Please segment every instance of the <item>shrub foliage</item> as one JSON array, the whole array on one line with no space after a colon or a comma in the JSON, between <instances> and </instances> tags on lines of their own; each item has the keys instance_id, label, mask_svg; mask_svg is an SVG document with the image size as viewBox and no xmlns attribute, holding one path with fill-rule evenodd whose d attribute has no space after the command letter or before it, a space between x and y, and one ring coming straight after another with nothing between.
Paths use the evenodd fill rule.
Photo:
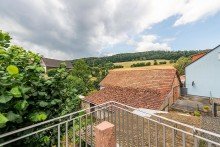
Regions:
<instances>
[{"instance_id":1,"label":"shrub foliage","mask_svg":"<svg viewBox=\"0 0 220 147\"><path fill-rule=\"evenodd\" d=\"M159 64L167 64L167 62L166 61L163 61L159 62Z\"/></svg>"},{"instance_id":2,"label":"shrub foliage","mask_svg":"<svg viewBox=\"0 0 220 147\"><path fill-rule=\"evenodd\" d=\"M114 64L113 69L121 68L124 68L124 66L122 65L115 65Z\"/></svg>"},{"instance_id":3,"label":"shrub foliage","mask_svg":"<svg viewBox=\"0 0 220 147\"><path fill-rule=\"evenodd\" d=\"M21 47L15 46L10 46L10 38L9 34L0 31L0 97L0 134L19 128L26 126L51 118L71 112L79 109L80 104L80 100L77 95L77 90L72 83L72 79L71 76L66 69L64 65L57 69L51 74L49 76L45 74L44 68L40 65L41 58L39 55L25 50ZM42 137L37 139L42 140Z\"/></svg>"},{"instance_id":4,"label":"shrub foliage","mask_svg":"<svg viewBox=\"0 0 220 147\"><path fill-rule=\"evenodd\" d=\"M186 66L190 64L192 62L190 57L182 57L178 59L174 65L174 66L178 71L180 75L184 75L185 74L185 70Z\"/></svg>"},{"instance_id":5,"label":"shrub foliage","mask_svg":"<svg viewBox=\"0 0 220 147\"><path fill-rule=\"evenodd\" d=\"M151 62L145 62L147 63L143 62L139 62L141 63L135 63L130 66L133 67L137 67L150 66L151 64Z\"/></svg>"}]
</instances>

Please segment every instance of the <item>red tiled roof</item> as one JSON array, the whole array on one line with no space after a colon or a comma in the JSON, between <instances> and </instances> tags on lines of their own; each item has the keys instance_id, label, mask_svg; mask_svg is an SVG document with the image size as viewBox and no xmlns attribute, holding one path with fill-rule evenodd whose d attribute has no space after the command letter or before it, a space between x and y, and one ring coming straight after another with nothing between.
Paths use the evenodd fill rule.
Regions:
<instances>
[{"instance_id":1,"label":"red tiled roof","mask_svg":"<svg viewBox=\"0 0 220 147\"><path fill-rule=\"evenodd\" d=\"M109 86L113 87L114 86L123 87L127 87L143 89L149 89L158 90L166 93L170 91L173 83L174 78L176 74L176 70L174 69L155 69L151 70L136 70L122 71L110 71L110 73L101 81L100 85L104 87L108 87Z\"/></svg>"},{"instance_id":2,"label":"red tiled roof","mask_svg":"<svg viewBox=\"0 0 220 147\"><path fill-rule=\"evenodd\" d=\"M200 53L197 54L193 55L192 54L191 60L192 58L192 62L193 62L204 56L206 53L204 52Z\"/></svg>"},{"instance_id":3,"label":"red tiled roof","mask_svg":"<svg viewBox=\"0 0 220 147\"><path fill-rule=\"evenodd\" d=\"M164 100L171 90L173 83L177 73L175 69L160 69L148 70L137 70L115 71L111 71L100 84L101 86L106 87L84 98L89 102L96 104L100 104L109 101L115 101L129 105L135 107L140 108L159 109L162 104Z\"/></svg>"},{"instance_id":4,"label":"red tiled roof","mask_svg":"<svg viewBox=\"0 0 220 147\"><path fill-rule=\"evenodd\" d=\"M160 97L163 96L157 91L155 91L151 89L143 89L133 88L123 87L125 88L119 87L106 87L88 96L86 96L86 101L97 105L100 104L110 101L115 101L121 103L137 108L159 109L160 109L164 99Z\"/></svg>"}]
</instances>

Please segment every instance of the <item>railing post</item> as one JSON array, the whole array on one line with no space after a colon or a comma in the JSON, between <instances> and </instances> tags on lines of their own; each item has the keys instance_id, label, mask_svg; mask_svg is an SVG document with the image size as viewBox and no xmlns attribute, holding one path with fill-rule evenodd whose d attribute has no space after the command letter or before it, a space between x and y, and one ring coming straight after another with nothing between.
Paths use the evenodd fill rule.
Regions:
<instances>
[{"instance_id":1,"label":"railing post","mask_svg":"<svg viewBox=\"0 0 220 147\"><path fill-rule=\"evenodd\" d=\"M95 147L116 147L115 128L116 127L112 124L106 121L105 121L101 123L96 126L95 127Z\"/></svg>"},{"instance_id":2,"label":"railing post","mask_svg":"<svg viewBox=\"0 0 220 147\"><path fill-rule=\"evenodd\" d=\"M197 132L195 129L194 125L193 128L193 132L194 142L194 146L197 147L198 147L198 141L196 136Z\"/></svg>"}]
</instances>

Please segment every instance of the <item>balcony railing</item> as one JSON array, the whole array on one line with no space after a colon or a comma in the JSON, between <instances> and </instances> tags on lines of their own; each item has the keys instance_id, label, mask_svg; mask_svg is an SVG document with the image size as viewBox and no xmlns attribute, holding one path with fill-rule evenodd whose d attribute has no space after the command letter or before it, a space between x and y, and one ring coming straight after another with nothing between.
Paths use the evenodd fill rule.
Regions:
<instances>
[{"instance_id":1,"label":"balcony railing","mask_svg":"<svg viewBox=\"0 0 220 147\"><path fill-rule=\"evenodd\" d=\"M76 147L81 146L96 146L95 139L94 126L104 121L107 121L115 125L116 137L116 141L118 146L154 146L162 147L169 146L177 147L180 146L210 146L220 146L220 134L213 133L202 129L169 119L159 115L147 113L135 108L119 103L113 101L75 112L39 123L23 128L0 135L0 146L27 144L34 140L35 142L44 140L42 146L72 146ZM137 115L133 110L140 112L141 115Z\"/></svg>"}]
</instances>

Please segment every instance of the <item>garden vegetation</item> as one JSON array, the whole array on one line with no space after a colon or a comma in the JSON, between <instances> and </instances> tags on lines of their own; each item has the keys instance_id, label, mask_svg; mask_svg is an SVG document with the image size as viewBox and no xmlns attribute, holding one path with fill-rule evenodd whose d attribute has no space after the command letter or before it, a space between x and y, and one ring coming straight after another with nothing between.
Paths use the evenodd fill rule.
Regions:
<instances>
[{"instance_id":1,"label":"garden vegetation","mask_svg":"<svg viewBox=\"0 0 220 147\"><path fill-rule=\"evenodd\" d=\"M53 69L46 74L44 69L41 65L41 56L30 51L28 51L18 46L11 45L11 38L9 34L2 31L0 31L0 134L1 134L36 123L72 112L76 111L80 109L80 102L79 95L81 94L85 95L95 89L93 80L91 80L92 75L92 71L84 61L80 60L75 62L73 71L67 71L65 63L61 64L59 68ZM19 145L30 144L35 145L36 141L39 146L43 146L48 143L51 144L53 140L49 138L54 134L46 134L48 135L33 137L22 141L17 144L22 143Z\"/></svg>"}]
</instances>

